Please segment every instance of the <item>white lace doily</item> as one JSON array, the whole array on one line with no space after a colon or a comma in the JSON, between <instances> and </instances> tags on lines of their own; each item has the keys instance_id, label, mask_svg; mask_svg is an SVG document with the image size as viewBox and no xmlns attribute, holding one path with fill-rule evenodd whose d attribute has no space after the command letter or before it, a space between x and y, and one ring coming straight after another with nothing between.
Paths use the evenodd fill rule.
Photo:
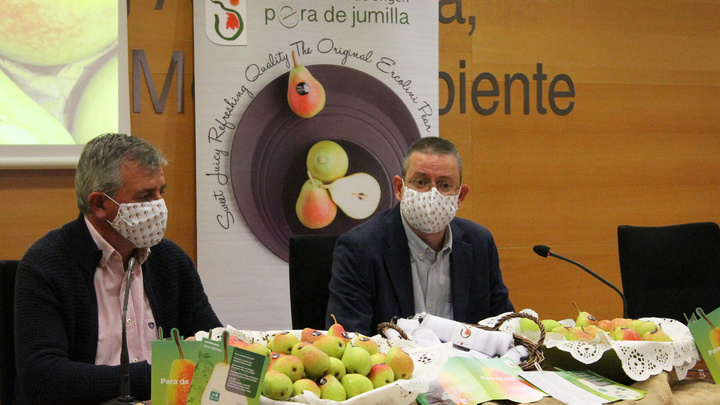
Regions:
<instances>
[{"instance_id":1,"label":"white lace doily","mask_svg":"<svg viewBox=\"0 0 720 405\"><path fill-rule=\"evenodd\" d=\"M414 362L415 366L411 380L400 380L388 385L365 393L340 403L348 405L399 405L410 404L414 402L418 394L427 392L429 388L428 383L436 378L445 363L454 350L451 344L437 345L429 348L420 346L413 342L399 338L388 340L378 334L371 338L378 343L380 351L385 353L393 346L399 346L410 355ZM231 336L235 336L249 343L258 342L267 343L278 331L254 331L240 330L229 326L222 328L216 328L209 332L209 337L214 340L220 340L223 332L227 331ZM311 393L307 393L292 398L287 402L272 400L265 397L261 397L260 405L280 405L289 402L304 403L311 405L337 405L338 401L323 400ZM301 331L297 330L289 331L300 337ZM353 333L348 334L353 337Z\"/></svg>"},{"instance_id":2,"label":"white lace doily","mask_svg":"<svg viewBox=\"0 0 720 405\"><path fill-rule=\"evenodd\" d=\"M654 322L672 338L673 342L623 341L614 341L604 332L599 332L593 340L587 341L567 341L562 335L555 333L546 333L544 346L550 348L554 347L571 354L573 358L585 364L590 364L599 360L606 351L614 350L621 361L623 371L627 376L636 381L643 381L664 371L670 371L675 369L678 379L684 379L689 371L700 358L700 356L689 328L677 320L662 318L649 317L640 319ZM506 323L501 329L520 333L519 318ZM536 342L539 338L539 332L532 332L526 331L521 334ZM568 319L559 322L566 326L575 326L574 320ZM480 324L492 326L496 324L493 320L500 317L485 320ZM538 316L533 310L526 310L520 311Z\"/></svg>"}]
</instances>

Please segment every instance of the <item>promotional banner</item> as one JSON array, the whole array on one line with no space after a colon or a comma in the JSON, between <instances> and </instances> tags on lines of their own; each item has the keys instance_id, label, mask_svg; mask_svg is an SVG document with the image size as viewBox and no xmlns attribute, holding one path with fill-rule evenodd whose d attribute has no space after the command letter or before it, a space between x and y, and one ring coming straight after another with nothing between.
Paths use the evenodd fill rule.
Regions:
<instances>
[{"instance_id":1,"label":"promotional banner","mask_svg":"<svg viewBox=\"0 0 720 405\"><path fill-rule=\"evenodd\" d=\"M401 171L401 160L409 144L423 136L438 136L438 5L431 0L381 1L309 1L211 0L194 2L198 266L207 292L222 322L253 329L286 328L290 323L288 275L288 243L292 234L340 234L395 204L390 180Z\"/></svg>"}]
</instances>

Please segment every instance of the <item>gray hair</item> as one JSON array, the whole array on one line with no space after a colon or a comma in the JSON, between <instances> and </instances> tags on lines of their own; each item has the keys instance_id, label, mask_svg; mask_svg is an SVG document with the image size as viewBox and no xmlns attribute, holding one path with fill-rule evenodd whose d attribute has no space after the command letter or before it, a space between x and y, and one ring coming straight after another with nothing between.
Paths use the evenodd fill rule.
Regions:
<instances>
[{"instance_id":1,"label":"gray hair","mask_svg":"<svg viewBox=\"0 0 720 405\"><path fill-rule=\"evenodd\" d=\"M460 178L460 182L462 182L462 162L458 151L453 143L446 139L434 136L429 136L427 137L423 137L413 142L410 146L404 158L402 165L402 177L405 178L410 161L411 155L416 152L437 155L452 155L456 158L458 166Z\"/></svg>"},{"instance_id":2,"label":"gray hair","mask_svg":"<svg viewBox=\"0 0 720 405\"><path fill-rule=\"evenodd\" d=\"M154 173L167 164L166 158L148 142L135 136L115 133L107 133L99 136L89 141L85 146L78 161L75 178L75 184L78 207L82 214L87 214L91 212L88 198L91 193L97 191L102 192L112 197L122 185L123 181L121 169L123 164L130 162L138 162L140 166L148 169Z\"/></svg>"}]
</instances>

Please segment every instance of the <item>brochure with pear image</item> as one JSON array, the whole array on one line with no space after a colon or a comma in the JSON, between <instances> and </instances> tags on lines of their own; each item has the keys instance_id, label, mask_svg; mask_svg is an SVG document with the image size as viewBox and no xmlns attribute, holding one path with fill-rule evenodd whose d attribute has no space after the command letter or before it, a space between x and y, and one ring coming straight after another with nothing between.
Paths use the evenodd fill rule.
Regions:
<instances>
[{"instance_id":1,"label":"brochure with pear image","mask_svg":"<svg viewBox=\"0 0 720 405\"><path fill-rule=\"evenodd\" d=\"M152 382L151 403L156 404L178 405L227 404L259 404L261 393L261 386L267 366L268 357L228 345L228 337L226 332L220 341L208 339L197 341L162 340L154 341L152 345Z\"/></svg>"},{"instance_id":2,"label":"brochure with pear image","mask_svg":"<svg viewBox=\"0 0 720 405\"><path fill-rule=\"evenodd\" d=\"M716 384L720 384L720 307L707 314L701 308L697 308L696 313L691 316L688 322L688 326L699 351Z\"/></svg>"},{"instance_id":3,"label":"brochure with pear image","mask_svg":"<svg viewBox=\"0 0 720 405\"><path fill-rule=\"evenodd\" d=\"M418 397L418 402L422 404L475 404L492 400L509 400L520 403L536 402L547 395L517 377L522 369L509 358L498 358L480 359L456 356L450 357L435 380L430 382L428 391L424 396Z\"/></svg>"}]
</instances>

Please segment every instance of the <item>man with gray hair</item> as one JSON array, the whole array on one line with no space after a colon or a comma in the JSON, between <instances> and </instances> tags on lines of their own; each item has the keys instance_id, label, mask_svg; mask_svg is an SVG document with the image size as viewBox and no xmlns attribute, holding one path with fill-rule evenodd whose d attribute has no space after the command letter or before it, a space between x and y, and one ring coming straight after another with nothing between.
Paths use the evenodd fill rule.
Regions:
<instances>
[{"instance_id":1,"label":"man with gray hair","mask_svg":"<svg viewBox=\"0 0 720 405\"><path fill-rule=\"evenodd\" d=\"M17 366L16 403L101 403L120 395L120 363L122 319L126 272L132 266L126 325L130 369L131 395L138 400L150 400L151 341L157 339L160 326L166 333L176 327L182 336L189 337L221 325L206 296L198 273L190 257L176 244L164 238L168 210L162 197L166 187L163 171L167 161L159 151L143 139L123 134L106 134L95 138L86 145L78 162L75 180L79 217L61 228L52 231L31 246L19 264L16 279L15 302L15 338Z\"/></svg>"}]
</instances>

